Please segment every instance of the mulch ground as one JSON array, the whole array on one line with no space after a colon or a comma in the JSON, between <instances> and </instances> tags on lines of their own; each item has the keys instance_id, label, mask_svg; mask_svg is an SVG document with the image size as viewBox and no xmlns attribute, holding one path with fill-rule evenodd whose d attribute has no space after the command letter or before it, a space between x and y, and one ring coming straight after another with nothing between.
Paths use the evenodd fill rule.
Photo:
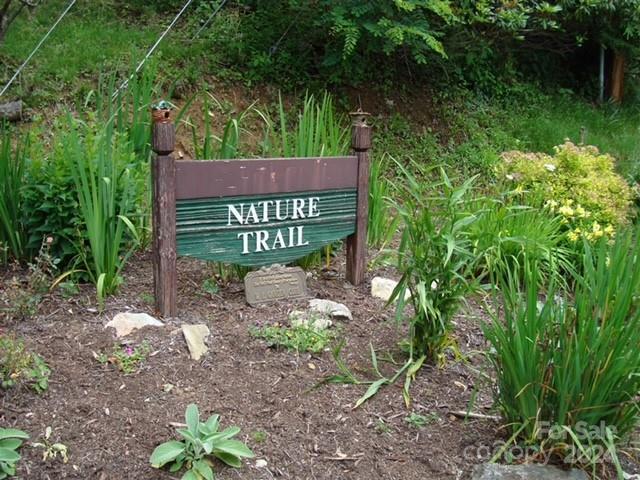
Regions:
<instances>
[{"instance_id":1,"label":"mulch ground","mask_svg":"<svg viewBox=\"0 0 640 480\"><path fill-rule=\"evenodd\" d=\"M134 342L148 341L153 352L135 374L124 375L112 365L96 362L94 353L109 353L116 341L114 331L103 326L118 312L127 311L154 313L149 297L153 290L150 255L142 254L130 261L120 295L109 298L103 312L96 312L93 291L88 285L70 300L57 293L46 296L37 315L0 327L24 338L29 347L41 355L52 368L49 390L40 396L27 389L0 390L0 425L25 429L36 442L49 425L53 430L51 440L64 443L69 449L69 463L54 460L42 461L42 450L25 446L19 472L24 479L158 479L181 478L149 467L149 457L156 445L175 437L171 422L182 422L186 405L197 402L202 416L217 413L222 415L222 426L238 425L242 430L240 436L257 455L238 470L217 465L218 479L467 479L473 466L485 459L501 435L498 423L490 419L459 419L449 412L465 410L474 395L473 411L490 414L491 394L487 385L476 385L481 359L472 353L485 348L480 328L482 310L473 304L456 318L455 336L465 362L450 357L443 369L430 364L421 369L412 387L413 406L407 410L401 395L401 382L385 389L358 409L352 408L366 387L346 385L326 385L314 388L327 374L338 373L330 351L317 355L274 349L249 334L251 325L286 321L289 310L306 306L306 302L276 303L255 308L246 305L242 283L231 283L214 295L202 293L201 285L212 274L205 263L188 259L179 259L179 318L168 320L165 327L140 329L128 338ZM384 309L384 302L369 296L371 272L366 283L354 289L344 283L344 265L337 265L335 272L316 272L307 280L311 296L345 303L353 313L353 321L340 321L340 336L344 339L343 358L360 376L371 378L370 342L381 359L389 354L399 362L403 357L398 345L405 331L394 322L392 309ZM184 323L206 323L211 330L209 355L197 363L191 360L179 327ZM428 418L428 424L420 429L405 421L412 411ZM0 291L14 272L0 271ZM381 364L386 373L393 373L393 364Z\"/></svg>"}]
</instances>

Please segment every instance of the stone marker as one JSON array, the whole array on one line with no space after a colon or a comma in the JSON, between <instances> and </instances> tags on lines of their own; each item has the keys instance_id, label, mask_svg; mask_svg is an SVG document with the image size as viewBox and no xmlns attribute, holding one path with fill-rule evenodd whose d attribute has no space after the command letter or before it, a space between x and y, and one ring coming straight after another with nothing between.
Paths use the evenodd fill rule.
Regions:
<instances>
[{"instance_id":1,"label":"stone marker","mask_svg":"<svg viewBox=\"0 0 640 480\"><path fill-rule=\"evenodd\" d=\"M371 296L387 301L390 299L392 294L398 283L398 282L394 280L381 277L373 277L371 285ZM408 289L405 293L405 300L409 299L411 295Z\"/></svg>"},{"instance_id":2,"label":"stone marker","mask_svg":"<svg viewBox=\"0 0 640 480\"><path fill-rule=\"evenodd\" d=\"M309 311L324 315L328 315L332 317L341 317L349 320L353 320L352 314L348 308L344 305L330 300L320 299L313 299L309 301Z\"/></svg>"},{"instance_id":3,"label":"stone marker","mask_svg":"<svg viewBox=\"0 0 640 480\"><path fill-rule=\"evenodd\" d=\"M475 467L472 475L471 480L588 480L587 476L583 471L575 469L567 471L548 465L513 465L483 464Z\"/></svg>"},{"instance_id":4,"label":"stone marker","mask_svg":"<svg viewBox=\"0 0 640 480\"><path fill-rule=\"evenodd\" d=\"M210 334L209 328L203 324L186 324L182 326L182 331L186 341L192 359L197 361L208 352L208 348L205 343L205 341Z\"/></svg>"},{"instance_id":5,"label":"stone marker","mask_svg":"<svg viewBox=\"0 0 640 480\"><path fill-rule=\"evenodd\" d=\"M139 329L146 326L165 326L162 322L145 313L136 313L127 312L116 314L113 319L106 324L105 328L110 327L116 329L116 336L119 338L126 336L135 330Z\"/></svg>"},{"instance_id":6,"label":"stone marker","mask_svg":"<svg viewBox=\"0 0 640 480\"><path fill-rule=\"evenodd\" d=\"M306 273L299 267L286 267L279 265L274 265L270 267L264 267L257 271L251 272L245 276L245 294L247 302L253 307L259 304L279 300L289 300L305 298L308 296L306 284Z\"/></svg>"}]
</instances>

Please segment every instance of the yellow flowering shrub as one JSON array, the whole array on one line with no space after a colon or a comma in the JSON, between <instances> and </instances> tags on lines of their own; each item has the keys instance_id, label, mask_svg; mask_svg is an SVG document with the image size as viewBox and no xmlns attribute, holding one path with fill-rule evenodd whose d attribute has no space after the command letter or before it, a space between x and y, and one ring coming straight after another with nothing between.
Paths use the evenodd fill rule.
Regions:
<instances>
[{"instance_id":1,"label":"yellow flowering shrub","mask_svg":"<svg viewBox=\"0 0 640 480\"><path fill-rule=\"evenodd\" d=\"M612 238L617 228L629 222L632 214L633 191L624 178L614 171L615 160L612 156L600 153L596 146L578 146L568 141L561 145L554 147L554 155L516 151L505 152L502 156L502 161L496 166L498 178L504 178L516 193L520 193L527 204L543 206L553 213L561 216L567 227L567 238L574 243L582 237L592 241L602 237Z\"/></svg>"}]
</instances>

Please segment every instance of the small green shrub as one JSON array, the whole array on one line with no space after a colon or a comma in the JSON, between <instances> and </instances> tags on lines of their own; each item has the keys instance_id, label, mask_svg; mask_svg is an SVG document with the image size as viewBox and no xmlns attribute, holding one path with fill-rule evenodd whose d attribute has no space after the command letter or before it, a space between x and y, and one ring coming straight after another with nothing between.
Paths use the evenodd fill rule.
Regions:
<instances>
[{"instance_id":1,"label":"small green shrub","mask_svg":"<svg viewBox=\"0 0 640 480\"><path fill-rule=\"evenodd\" d=\"M634 196L630 187L623 178L614 171L615 161L610 155L601 154L595 146L577 146L567 140L563 145L557 146L553 156L540 153L528 153L514 151L503 154L503 160L497 167L498 178L510 181L514 189L521 192L526 202L533 205L543 205L553 213L561 215L566 226L567 236L570 241L575 242L582 238L592 241L602 237L612 238L619 227L627 224L632 214L631 208Z\"/></svg>"},{"instance_id":2,"label":"small green shrub","mask_svg":"<svg viewBox=\"0 0 640 480\"><path fill-rule=\"evenodd\" d=\"M504 300L504 319L495 314L492 322L484 326L485 335L492 347L489 356L497 374L496 399L512 435L512 440L535 446L542 452L562 457L577 453L595 467L598 452L604 448L615 459L615 446L624 441L637 425L640 358L640 311L636 298L640 288L640 243L630 231L618 235L613 245L602 238L594 248L585 240L581 271L585 272L577 277L574 295L558 296L553 284L548 285L544 294L540 289L536 262L525 263L525 289L521 289L517 273L508 274L501 283Z\"/></svg>"},{"instance_id":3,"label":"small green shrub","mask_svg":"<svg viewBox=\"0 0 640 480\"><path fill-rule=\"evenodd\" d=\"M0 480L16 475L16 466L21 457L17 451L21 446L24 440L29 438L28 434L20 430L14 429L0 428Z\"/></svg>"},{"instance_id":4,"label":"small green shrub","mask_svg":"<svg viewBox=\"0 0 640 480\"><path fill-rule=\"evenodd\" d=\"M278 324L259 327L251 327L250 334L255 337L265 340L268 345L274 347L280 347L298 352L304 352L319 353L325 350L335 337L335 333L327 329L315 329L312 327L304 325L299 325L290 327Z\"/></svg>"},{"instance_id":5,"label":"small green shrub","mask_svg":"<svg viewBox=\"0 0 640 480\"><path fill-rule=\"evenodd\" d=\"M31 144L31 158L25 173L25 185L22 190L24 221L27 237L26 248L29 256L36 256L44 237L51 238L50 253L54 258L58 258L63 269L69 267L77 252L74 245L83 241L80 230L81 219L78 209L78 201L69 158L62 143L58 141L47 148L40 139L40 135L35 132ZM62 130L63 126L57 122L54 126L56 136L63 135Z\"/></svg>"},{"instance_id":6,"label":"small green shrub","mask_svg":"<svg viewBox=\"0 0 640 480\"><path fill-rule=\"evenodd\" d=\"M41 393L48 389L48 380L50 373L50 369L43 359L35 353L28 351L25 346L23 341L7 336L0 336L0 386L5 389L18 385L23 385L28 386L38 393Z\"/></svg>"},{"instance_id":7,"label":"small green shrub","mask_svg":"<svg viewBox=\"0 0 640 480\"><path fill-rule=\"evenodd\" d=\"M251 458L255 455L245 444L232 438L240 432L240 427L231 427L219 432L219 415L213 415L205 422L200 422L198 407L193 403L187 407L185 416L186 428L180 428L176 431L185 439L181 441L174 440L159 445L153 452L150 458L151 465L155 468L160 468L170 463L170 472L175 473L184 467L188 470L182 478L186 480L212 480L214 476L212 456L233 467L241 467L242 458Z\"/></svg>"}]
</instances>

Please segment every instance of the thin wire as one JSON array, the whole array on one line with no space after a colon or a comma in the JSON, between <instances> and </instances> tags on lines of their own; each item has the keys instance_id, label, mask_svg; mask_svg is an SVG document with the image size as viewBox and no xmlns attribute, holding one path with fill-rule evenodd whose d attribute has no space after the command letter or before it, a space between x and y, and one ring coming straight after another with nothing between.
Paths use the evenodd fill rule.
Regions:
<instances>
[{"instance_id":1,"label":"thin wire","mask_svg":"<svg viewBox=\"0 0 640 480\"><path fill-rule=\"evenodd\" d=\"M145 56L139 63L135 70L120 86L112 95L112 100L116 97L122 89L126 87L131 79L139 72L145 63L150 57L154 52L164 38L179 19L192 2L194 0L187 0L183 7L178 13L173 20L160 36L155 43L150 49Z\"/></svg>"},{"instance_id":2,"label":"thin wire","mask_svg":"<svg viewBox=\"0 0 640 480\"><path fill-rule=\"evenodd\" d=\"M0 92L0 97L3 95L24 68L42 45L61 21L76 2L78 0L72 0L67 7L49 30L42 38L28 57L16 71L12 77L9 81Z\"/></svg>"},{"instance_id":3,"label":"thin wire","mask_svg":"<svg viewBox=\"0 0 640 480\"><path fill-rule=\"evenodd\" d=\"M209 24L220 10L225 4L227 0L222 0L222 1L212 14L191 39L192 43L199 35Z\"/></svg>"}]
</instances>

